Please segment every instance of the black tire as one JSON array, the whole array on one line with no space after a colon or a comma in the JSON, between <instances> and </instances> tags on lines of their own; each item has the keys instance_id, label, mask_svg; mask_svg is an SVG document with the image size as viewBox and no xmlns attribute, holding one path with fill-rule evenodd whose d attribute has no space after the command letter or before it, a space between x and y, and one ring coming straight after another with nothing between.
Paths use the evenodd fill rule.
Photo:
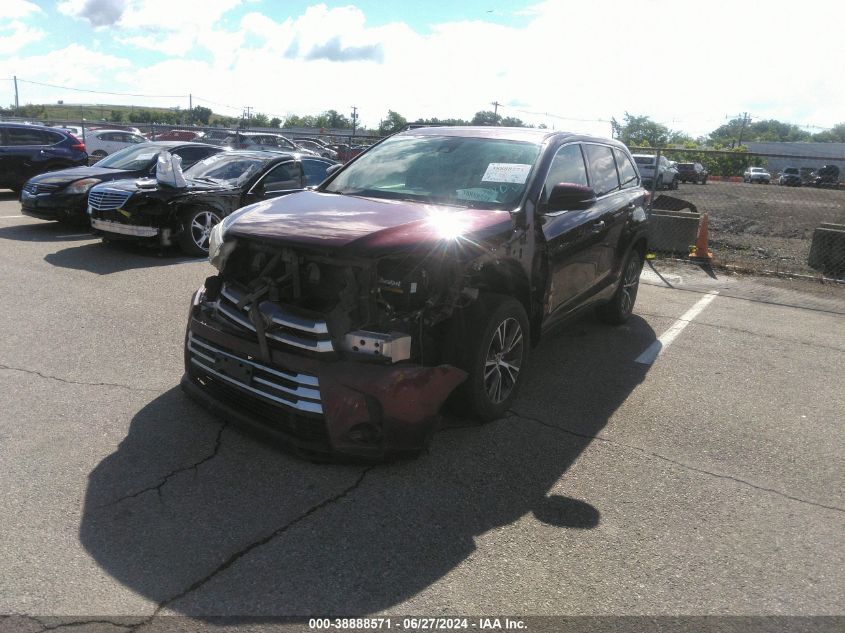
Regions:
<instances>
[{"instance_id":1,"label":"black tire","mask_svg":"<svg viewBox=\"0 0 845 633\"><path fill-rule=\"evenodd\" d=\"M670 185L670 189L675 190L677 190L679 187L678 181L677 179L673 179Z\"/></svg>"},{"instance_id":2,"label":"black tire","mask_svg":"<svg viewBox=\"0 0 845 633\"><path fill-rule=\"evenodd\" d=\"M643 264L643 254L638 250L632 250L625 261L617 290L609 302L597 308L596 313L598 317L602 322L613 325L620 325L626 323L633 311L637 295L640 276Z\"/></svg>"},{"instance_id":3,"label":"black tire","mask_svg":"<svg viewBox=\"0 0 845 633\"><path fill-rule=\"evenodd\" d=\"M99 160L107 156L108 155L106 151L100 150L95 150L90 156L95 157Z\"/></svg>"},{"instance_id":4,"label":"black tire","mask_svg":"<svg viewBox=\"0 0 845 633\"><path fill-rule=\"evenodd\" d=\"M664 186L664 185L662 177L658 177L657 182L656 180L656 185L655 189L658 190L663 190Z\"/></svg>"},{"instance_id":5,"label":"black tire","mask_svg":"<svg viewBox=\"0 0 845 633\"><path fill-rule=\"evenodd\" d=\"M706 185L707 183L708 177L706 176L704 176L701 182L702 185Z\"/></svg>"},{"instance_id":6,"label":"black tire","mask_svg":"<svg viewBox=\"0 0 845 633\"><path fill-rule=\"evenodd\" d=\"M466 342L461 360L455 363L469 373L466 381L459 386L449 399L452 408L485 422L501 418L509 408L517 396L527 360L530 342L528 317L522 304L514 298L491 293L483 295L469 308L464 316Z\"/></svg>"},{"instance_id":7,"label":"black tire","mask_svg":"<svg viewBox=\"0 0 845 633\"><path fill-rule=\"evenodd\" d=\"M222 214L215 209L207 207L191 207L180 213L180 219L181 229L179 235L179 246L184 253L194 256L207 256L211 228L222 220Z\"/></svg>"}]
</instances>

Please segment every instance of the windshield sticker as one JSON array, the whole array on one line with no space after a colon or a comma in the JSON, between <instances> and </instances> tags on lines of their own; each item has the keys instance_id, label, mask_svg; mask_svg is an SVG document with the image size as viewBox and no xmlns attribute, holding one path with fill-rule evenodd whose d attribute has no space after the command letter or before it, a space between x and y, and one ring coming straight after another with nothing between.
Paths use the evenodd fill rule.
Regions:
<instances>
[{"instance_id":1,"label":"windshield sticker","mask_svg":"<svg viewBox=\"0 0 845 633\"><path fill-rule=\"evenodd\" d=\"M151 153L145 153L139 154L134 158L137 160L146 160L154 157L158 153L154 152L149 152Z\"/></svg>"},{"instance_id":2,"label":"windshield sticker","mask_svg":"<svg viewBox=\"0 0 845 633\"><path fill-rule=\"evenodd\" d=\"M475 201L492 202L498 202L498 192L496 189L484 188L469 188L467 189L458 189L456 192L458 199Z\"/></svg>"},{"instance_id":3,"label":"windshield sticker","mask_svg":"<svg viewBox=\"0 0 845 633\"><path fill-rule=\"evenodd\" d=\"M487 168L482 178L482 182L490 182L509 183L524 184L526 181L531 168L530 164L500 163L490 163Z\"/></svg>"}]
</instances>

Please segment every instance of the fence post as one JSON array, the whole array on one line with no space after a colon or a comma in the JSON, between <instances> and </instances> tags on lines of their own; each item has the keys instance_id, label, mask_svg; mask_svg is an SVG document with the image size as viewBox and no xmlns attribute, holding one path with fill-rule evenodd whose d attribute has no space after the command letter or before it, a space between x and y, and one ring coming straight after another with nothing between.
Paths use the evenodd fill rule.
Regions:
<instances>
[{"instance_id":1,"label":"fence post","mask_svg":"<svg viewBox=\"0 0 845 633\"><path fill-rule=\"evenodd\" d=\"M662 149L658 149L656 154L653 174L652 179L651 193L652 201L653 202L657 185L657 181L659 169L660 159L662 153Z\"/></svg>"}]
</instances>

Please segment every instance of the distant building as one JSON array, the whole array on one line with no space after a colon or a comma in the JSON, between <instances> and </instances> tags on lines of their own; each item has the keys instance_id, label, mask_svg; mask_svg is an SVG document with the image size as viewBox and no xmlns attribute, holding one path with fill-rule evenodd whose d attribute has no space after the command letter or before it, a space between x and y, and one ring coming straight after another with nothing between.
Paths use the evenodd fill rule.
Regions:
<instances>
[{"instance_id":1,"label":"distant building","mask_svg":"<svg viewBox=\"0 0 845 633\"><path fill-rule=\"evenodd\" d=\"M785 167L811 168L817 169L826 164L833 164L839 166L841 171L845 174L845 143L774 142L749 142L744 144L750 153L788 155L790 158L768 157L766 167L773 176L782 172Z\"/></svg>"}]
</instances>

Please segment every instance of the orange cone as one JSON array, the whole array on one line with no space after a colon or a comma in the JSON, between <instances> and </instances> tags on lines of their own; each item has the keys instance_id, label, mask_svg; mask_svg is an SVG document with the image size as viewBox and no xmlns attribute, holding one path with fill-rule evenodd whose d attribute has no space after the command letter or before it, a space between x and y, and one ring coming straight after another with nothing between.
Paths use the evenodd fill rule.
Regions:
<instances>
[{"instance_id":1,"label":"orange cone","mask_svg":"<svg viewBox=\"0 0 845 633\"><path fill-rule=\"evenodd\" d=\"M709 219L708 214L704 212L701 219L698 233L695 245L691 250L689 255L690 259L701 261L712 261L713 257L712 253L708 248L708 225Z\"/></svg>"}]
</instances>

